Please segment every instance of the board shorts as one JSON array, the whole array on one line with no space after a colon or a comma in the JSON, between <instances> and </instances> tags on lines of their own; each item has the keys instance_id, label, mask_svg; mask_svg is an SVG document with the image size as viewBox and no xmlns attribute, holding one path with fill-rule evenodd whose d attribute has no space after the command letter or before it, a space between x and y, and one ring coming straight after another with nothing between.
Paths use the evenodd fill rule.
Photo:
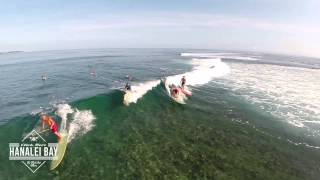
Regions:
<instances>
[{"instance_id":1,"label":"board shorts","mask_svg":"<svg viewBox=\"0 0 320 180\"><path fill-rule=\"evenodd\" d=\"M53 133L59 132L58 131L58 127L56 123L54 123L51 130L52 132Z\"/></svg>"}]
</instances>

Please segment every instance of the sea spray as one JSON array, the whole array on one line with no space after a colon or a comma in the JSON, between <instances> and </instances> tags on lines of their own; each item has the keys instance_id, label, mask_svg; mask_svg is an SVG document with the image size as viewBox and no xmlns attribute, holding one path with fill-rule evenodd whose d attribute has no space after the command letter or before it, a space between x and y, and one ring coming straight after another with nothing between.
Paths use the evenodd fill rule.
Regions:
<instances>
[{"instance_id":1,"label":"sea spray","mask_svg":"<svg viewBox=\"0 0 320 180\"><path fill-rule=\"evenodd\" d=\"M66 127L67 123L67 115L72 113L74 112L70 105L66 104L59 104L57 105L56 106L57 110L56 113L60 118L61 116L62 121L61 119L60 130L64 130L68 127Z\"/></svg>"},{"instance_id":2,"label":"sea spray","mask_svg":"<svg viewBox=\"0 0 320 180\"><path fill-rule=\"evenodd\" d=\"M76 136L80 136L85 134L91 130L94 126L93 121L96 119L92 112L89 110L83 110L81 111L76 109L74 114L73 115L73 119L70 124L69 129L69 135L68 142L72 141Z\"/></svg>"},{"instance_id":3,"label":"sea spray","mask_svg":"<svg viewBox=\"0 0 320 180\"><path fill-rule=\"evenodd\" d=\"M75 137L83 135L90 131L94 126L93 120L94 122L95 118L95 117L90 110L79 110L75 108L73 108L68 104L59 104L55 106L57 109L55 113L62 119L60 127L60 130L65 129L67 128L67 124L68 114L72 115L71 116L70 121L68 128L68 133L69 135L68 142L71 142Z\"/></svg>"}]
</instances>

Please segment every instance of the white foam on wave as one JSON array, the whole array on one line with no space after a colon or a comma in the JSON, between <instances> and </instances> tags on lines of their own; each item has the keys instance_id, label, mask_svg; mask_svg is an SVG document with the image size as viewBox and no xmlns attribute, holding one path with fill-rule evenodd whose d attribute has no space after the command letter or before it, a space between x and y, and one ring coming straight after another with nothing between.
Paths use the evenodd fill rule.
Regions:
<instances>
[{"instance_id":1,"label":"white foam on wave","mask_svg":"<svg viewBox=\"0 0 320 180\"><path fill-rule=\"evenodd\" d=\"M69 142L75 138L75 137L83 135L90 131L94 126L93 122L95 119L95 117L90 110L83 110L81 111L76 109L74 114L73 117L73 121L71 121L69 128L69 135L68 142Z\"/></svg>"},{"instance_id":2,"label":"white foam on wave","mask_svg":"<svg viewBox=\"0 0 320 180\"><path fill-rule=\"evenodd\" d=\"M70 114L74 112L74 111L71 107L70 105L66 104L60 104L56 105L56 107L57 109L55 113L60 117L61 117L61 118L60 130L64 130L68 127L66 126L67 124L67 118L68 114Z\"/></svg>"},{"instance_id":3,"label":"white foam on wave","mask_svg":"<svg viewBox=\"0 0 320 180\"><path fill-rule=\"evenodd\" d=\"M292 140L285 138L284 138L280 136L276 136L265 131L259 128L258 128L253 124L248 121L244 121L239 118L232 118L231 121L235 122L240 124L249 126L258 132L265 135L269 136L273 138L276 138L280 140L284 140L291 144L295 145L296 146L304 146L310 148L316 149L320 149L320 147L318 146L311 145L305 142L296 142ZM233 110L228 110L231 111Z\"/></svg>"},{"instance_id":4,"label":"white foam on wave","mask_svg":"<svg viewBox=\"0 0 320 180\"><path fill-rule=\"evenodd\" d=\"M130 96L131 96L128 100L127 104L134 103L136 103L138 100L139 99L150 90L155 87L159 84L160 84L160 80L155 80L153 81L149 81L144 83L140 83L135 85L132 85L131 88L132 90Z\"/></svg>"},{"instance_id":5,"label":"white foam on wave","mask_svg":"<svg viewBox=\"0 0 320 180\"><path fill-rule=\"evenodd\" d=\"M259 60L258 56L244 55L243 55L239 53L181 53L181 56L188 57L193 57L210 58L228 59L240 60L251 61L255 61Z\"/></svg>"},{"instance_id":6,"label":"white foam on wave","mask_svg":"<svg viewBox=\"0 0 320 180\"><path fill-rule=\"evenodd\" d=\"M229 52L227 53L182 53L179 55L186 57L200 57L204 58L209 57L221 55L221 56L224 55L233 55L237 53L233 53Z\"/></svg>"},{"instance_id":7,"label":"white foam on wave","mask_svg":"<svg viewBox=\"0 0 320 180\"><path fill-rule=\"evenodd\" d=\"M40 114L44 112L44 108L42 107L40 107L31 111L30 115L35 115Z\"/></svg>"},{"instance_id":8,"label":"white foam on wave","mask_svg":"<svg viewBox=\"0 0 320 180\"><path fill-rule=\"evenodd\" d=\"M222 60L218 58L212 59L214 58L206 59L198 59L194 58L193 60L192 58L191 64L195 66L194 67L192 71L185 73L171 76L167 77L167 81L170 85L171 84L179 85L182 77L185 76L186 80L186 85L196 86L205 84L209 82L214 78L223 76L229 73L231 71L230 70L229 66L225 63L221 61Z\"/></svg>"},{"instance_id":9,"label":"white foam on wave","mask_svg":"<svg viewBox=\"0 0 320 180\"><path fill-rule=\"evenodd\" d=\"M181 74L170 76L167 77L167 82L170 84L174 84L179 85L181 80L182 76L185 76L187 80L186 85L196 86L205 84L211 81L214 77L218 77L223 76L229 73L231 71L230 70L229 66L218 58L212 58L200 59L194 58L190 63L194 66L192 71ZM125 98L126 101L125 104L135 103L145 94L150 90L160 84L161 80L153 80L155 81L150 81L143 83L138 84L131 87L132 90L130 94L130 98Z\"/></svg>"},{"instance_id":10,"label":"white foam on wave","mask_svg":"<svg viewBox=\"0 0 320 180\"><path fill-rule=\"evenodd\" d=\"M316 69L311 69L271 65L253 64L247 65L243 64L233 63L229 65L232 67L232 72L229 77L225 77L225 85L231 87L238 94L259 107L263 110L268 112L296 127L306 129L309 134L313 136L320 136L320 132L317 132L318 124L320 124L320 85L314 82L318 82L320 78L320 71Z\"/></svg>"},{"instance_id":11,"label":"white foam on wave","mask_svg":"<svg viewBox=\"0 0 320 180\"><path fill-rule=\"evenodd\" d=\"M82 136L88 132L94 127L94 123L95 117L91 111L92 110L79 110L75 108L73 108L68 104L60 104L56 105L57 109L55 113L62 119L60 127L60 130L67 129L69 135L68 142L70 142L78 136ZM70 118L69 120L68 118L68 114Z\"/></svg>"}]
</instances>

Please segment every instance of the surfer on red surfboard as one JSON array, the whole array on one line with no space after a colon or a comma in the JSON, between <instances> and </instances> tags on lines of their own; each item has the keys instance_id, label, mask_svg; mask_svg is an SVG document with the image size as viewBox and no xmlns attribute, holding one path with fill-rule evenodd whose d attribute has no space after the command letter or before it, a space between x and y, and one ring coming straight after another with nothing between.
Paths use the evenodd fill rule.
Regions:
<instances>
[{"instance_id":1,"label":"surfer on red surfboard","mask_svg":"<svg viewBox=\"0 0 320 180\"><path fill-rule=\"evenodd\" d=\"M185 76L183 76L180 83L181 83L181 86L183 89L186 83L186 79Z\"/></svg>"},{"instance_id":2,"label":"surfer on red surfboard","mask_svg":"<svg viewBox=\"0 0 320 180\"><path fill-rule=\"evenodd\" d=\"M177 98L179 94L180 88L176 87L173 83L170 88L171 88L171 93L173 97Z\"/></svg>"},{"instance_id":3,"label":"surfer on red surfboard","mask_svg":"<svg viewBox=\"0 0 320 180\"><path fill-rule=\"evenodd\" d=\"M185 95L190 96L193 94L188 90L187 91L186 83L186 79L184 75L181 79L180 83L182 84L180 86L182 87L180 89Z\"/></svg>"}]
</instances>

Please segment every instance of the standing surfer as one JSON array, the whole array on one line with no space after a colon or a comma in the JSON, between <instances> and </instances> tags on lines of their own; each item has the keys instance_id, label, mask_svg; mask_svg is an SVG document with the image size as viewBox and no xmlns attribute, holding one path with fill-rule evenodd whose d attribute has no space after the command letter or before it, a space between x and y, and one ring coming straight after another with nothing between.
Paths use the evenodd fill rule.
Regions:
<instances>
[{"instance_id":1,"label":"standing surfer","mask_svg":"<svg viewBox=\"0 0 320 180\"><path fill-rule=\"evenodd\" d=\"M184 87L186 83L186 79L184 75L181 80L181 88L185 88Z\"/></svg>"},{"instance_id":2,"label":"standing surfer","mask_svg":"<svg viewBox=\"0 0 320 180\"><path fill-rule=\"evenodd\" d=\"M180 88L181 86L180 90L183 91L181 92L188 96L192 96L192 95L191 91L189 91L187 86L186 85L186 80L185 76L183 76L180 83L181 83Z\"/></svg>"},{"instance_id":3,"label":"standing surfer","mask_svg":"<svg viewBox=\"0 0 320 180\"><path fill-rule=\"evenodd\" d=\"M61 136L58 132L58 128L57 124L52 117L51 117L47 115L43 115L41 116L42 122L42 127L44 128L45 125L48 125L49 126L51 131L52 131L52 133L56 135L59 141L60 141L61 137Z\"/></svg>"}]
</instances>

